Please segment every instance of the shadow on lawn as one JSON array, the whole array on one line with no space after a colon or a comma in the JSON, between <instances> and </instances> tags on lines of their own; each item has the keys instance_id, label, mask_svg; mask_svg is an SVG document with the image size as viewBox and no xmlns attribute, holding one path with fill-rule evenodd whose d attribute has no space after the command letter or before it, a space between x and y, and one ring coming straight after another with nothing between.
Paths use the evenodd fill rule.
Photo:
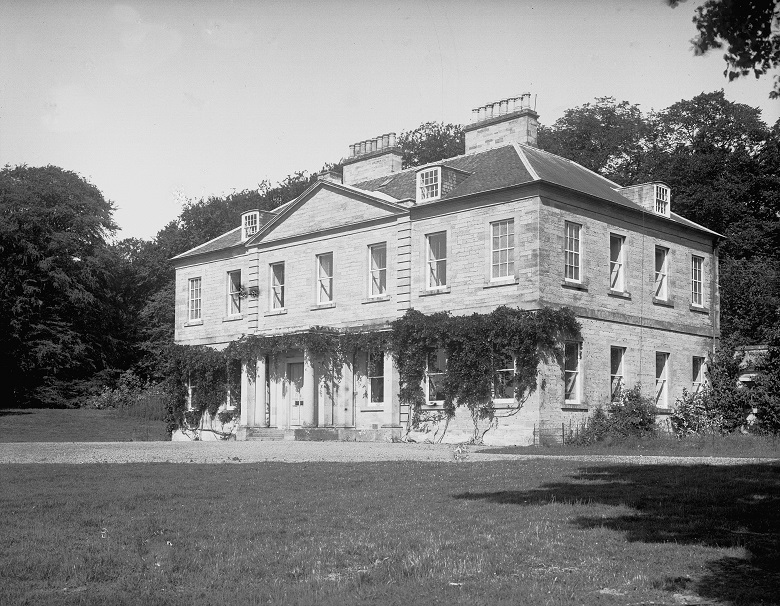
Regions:
<instances>
[{"instance_id":1,"label":"shadow on lawn","mask_svg":"<svg viewBox=\"0 0 780 606\"><path fill-rule=\"evenodd\" d=\"M738 465L734 466L616 465L580 468L569 482L547 483L534 490L458 494L456 498L528 506L558 502L578 504L600 504L631 507L632 512L614 517L579 517L572 522L583 528L603 527L623 532L630 542L695 544L721 548L744 548L746 557L726 557L710 562L704 575L692 582L681 577L666 579L665 588L671 591L688 588L707 598L742 604L780 604L780 465Z\"/></svg>"}]
</instances>

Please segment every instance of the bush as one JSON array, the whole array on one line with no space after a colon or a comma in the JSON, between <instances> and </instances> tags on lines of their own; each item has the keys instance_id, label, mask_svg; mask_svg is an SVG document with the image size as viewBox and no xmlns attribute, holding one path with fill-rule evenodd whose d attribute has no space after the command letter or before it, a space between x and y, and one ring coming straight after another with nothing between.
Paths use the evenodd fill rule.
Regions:
<instances>
[{"instance_id":1,"label":"bush","mask_svg":"<svg viewBox=\"0 0 780 606\"><path fill-rule=\"evenodd\" d=\"M165 410L164 394L161 386L143 384L138 376L131 371L125 371L120 375L116 388L105 387L102 392L87 399L85 407L102 410L107 409L115 409L125 416L150 420L164 420Z\"/></svg>"},{"instance_id":2,"label":"bush","mask_svg":"<svg viewBox=\"0 0 780 606\"><path fill-rule=\"evenodd\" d=\"M644 438L656 434L656 426L655 422L656 412L654 403L651 398L642 396L640 386L636 385L629 390L624 390L620 395L619 401L610 403L606 411L601 407L596 409L584 428L569 442L574 445L585 445L599 443L612 443L624 441L628 438Z\"/></svg>"},{"instance_id":3,"label":"bush","mask_svg":"<svg viewBox=\"0 0 780 606\"><path fill-rule=\"evenodd\" d=\"M722 412L714 406L714 402L709 387L705 388L695 393L691 393L684 389L683 396L676 401L674 409L669 418L670 426L677 437L709 433L721 432L724 425L724 418Z\"/></svg>"}]
</instances>

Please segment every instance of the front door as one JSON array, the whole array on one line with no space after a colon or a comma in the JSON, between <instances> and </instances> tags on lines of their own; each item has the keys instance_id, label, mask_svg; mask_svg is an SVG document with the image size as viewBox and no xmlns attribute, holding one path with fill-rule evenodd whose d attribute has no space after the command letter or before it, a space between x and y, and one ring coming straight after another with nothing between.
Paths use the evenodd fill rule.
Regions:
<instances>
[{"instance_id":1,"label":"front door","mask_svg":"<svg viewBox=\"0 0 780 606\"><path fill-rule=\"evenodd\" d=\"M304 363L288 363L287 374L289 386L290 425L300 427L303 415L303 395Z\"/></svg>"}]
</instances>

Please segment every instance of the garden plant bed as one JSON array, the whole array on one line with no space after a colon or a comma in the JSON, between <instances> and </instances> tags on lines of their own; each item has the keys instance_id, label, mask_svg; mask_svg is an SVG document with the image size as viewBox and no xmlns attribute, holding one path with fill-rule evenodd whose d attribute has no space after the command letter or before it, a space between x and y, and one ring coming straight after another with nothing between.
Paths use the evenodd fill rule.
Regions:
<instances>
[{"instance_id":1,"label":"garden plant bed","mask_svg":"<svg viewBox=\"0 0 780 606\"><path fill-rule=\"evenodd\" d=\"M0 543L0 603L39 604L368 604L662 604L691 603L776 604L780 575L780 466L776 464L730 465L626 465L539 459L507 462L257 463L237 465L163 464L87 465L0 465L1 499L6 518Z\"/></svg>"}]
</instances>

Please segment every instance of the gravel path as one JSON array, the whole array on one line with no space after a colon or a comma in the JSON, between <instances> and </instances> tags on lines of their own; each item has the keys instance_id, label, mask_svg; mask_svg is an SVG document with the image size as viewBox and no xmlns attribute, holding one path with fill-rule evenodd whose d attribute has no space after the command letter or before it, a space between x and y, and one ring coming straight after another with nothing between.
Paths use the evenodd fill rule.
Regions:
<instances>
[{"instance_id":1,"label":"gravel path","mask_svg":"<svg viewBox=\"0 0 780 606\"><path fill-rule=\"evenodd\" d=\"M0 464L17 463L54 463L73 464L96 463L140 463L159 462L182 463L251 463L267 461L288 462L360 462L393 461L455 462L456 448L450 445L354 442L250 441L246 442L129 442L83 443L0 443ZM508 455L485 453L481 447L465 447L461 461L474 462L543 459L614 463L647 464L685 464L734 465L755 463L780 462L776 459L599 455L577 455L563 456L541 455Z\"/></svg>"}]
</instances>

